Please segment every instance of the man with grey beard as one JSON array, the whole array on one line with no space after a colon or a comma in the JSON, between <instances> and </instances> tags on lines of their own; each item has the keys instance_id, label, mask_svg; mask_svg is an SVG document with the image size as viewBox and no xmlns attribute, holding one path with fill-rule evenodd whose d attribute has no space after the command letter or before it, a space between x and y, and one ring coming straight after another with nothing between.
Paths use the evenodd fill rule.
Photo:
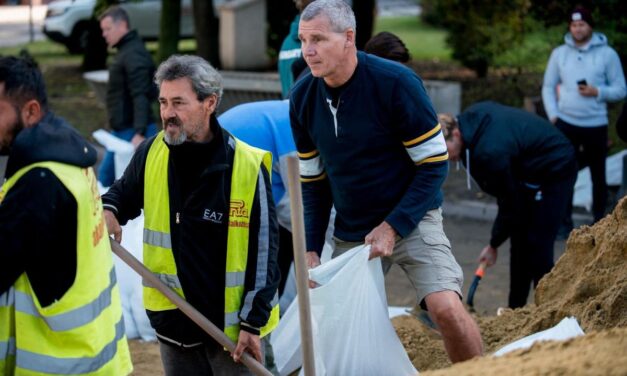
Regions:
<instances>
[{"instance_id":1,"label":"man with grey beard","mask_svg":"<svg viewBox=\"0 0 627 376\"><path fill-rule=\"evenodd\" d=\"M239 360L244 350L261 362L264 356L260 338L268 334L278 323L278 288L280 277L277 261L278 245L278 227L270 184L271 154L243 143L221 128L214 114L222 94L222 80L219 74L209 63L197 56L172 56L160 65L155 75L155 81L159 88L160 113L164 129L140 145L125 173L103 197L107 227L116 240L121 240L121 225L138 216L143 208L145 217L143 237L144 262L149 269L229 336L237 345L231 359L219 344L207 335L152 286L144 286L143 297L148 316L160 342L162 361L167 375L217 375L250 374Z\"/></svg>"}]
</instances>

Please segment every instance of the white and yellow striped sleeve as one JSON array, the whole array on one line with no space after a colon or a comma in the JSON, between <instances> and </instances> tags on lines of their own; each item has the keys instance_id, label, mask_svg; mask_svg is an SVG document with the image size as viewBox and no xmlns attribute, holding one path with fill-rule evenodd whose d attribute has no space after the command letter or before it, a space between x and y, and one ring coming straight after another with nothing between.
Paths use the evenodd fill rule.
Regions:
<instances>
[{"instance_id":1,"label":"white and yellow striped sleeve","mask_svg":"<svg viewBox=\"0 0 627 376\"><path fill-rule=\"evenodd\" d=\"M312 182L322 180L326 178L326 172L325 172L319 152L316 150L310 151L312 152L302 153L298 152L300 172L300 178L301 182Z\"/></svg>"},{"instance_id":2,"label":"white and yellow striped sleeve","mask_svg":"<svg viewBox=\"0 0 627 376\"><path fill-rule=\"evenodd\" d=\"M440 162L448 160L448 156L446 143L442 133L440 124L437 124L436 126L427 132L413 139L403 142L404 147L412 160L417 166L422 164Z\"/></svg>"}]
</instances>

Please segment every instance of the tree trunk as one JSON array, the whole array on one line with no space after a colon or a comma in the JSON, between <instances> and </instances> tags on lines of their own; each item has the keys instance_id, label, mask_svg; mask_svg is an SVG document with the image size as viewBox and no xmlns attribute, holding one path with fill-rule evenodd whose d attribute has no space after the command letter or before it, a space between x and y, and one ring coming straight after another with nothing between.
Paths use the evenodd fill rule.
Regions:
<instances>
[{"instance_id":1,"label":"tree trunk","mask_svg":"<svg viewBox=\"0 0 627 376\"><path fill-rule=\"evenodd\" d=\"M115 4L117 0L97 0L94 9L94 14L88 22L88 31L86 44L83 53L83 59L81 67L82 71L88 71L106 69L106 63L108 55L107 44L103 37L98 18L102 12L110 6Z\"/></svg>"},{"instance_id":2,"label":"tree trunk","mask_svg":"<svg viewBox=\"0 0 627 376\"><path fill-rule=\"evenodd\" d=\"M376 0L353 0L353 5L352 7L355 14L357 30L356 37L356 45L358 50L363 50L364 47L367 41L371 38L374 26Z\"/></svg>"},{"instance_id":3,"label":"tree trunk","mask_svg":"<svg viewBox=\"0 0 627 376\"><path fill-rule=\"evenodd\" d=\"M193 0L193 9L195 32L197 48L196 54L208 61L217 69L221 68L219 49L219 19L215 13L212 0Z\"/></svg>"},{"instance_id":4,"label":"tree trunk","mask_svg":"<svg viewBox=\"0 0 627 376\"><path fill-rule=\"evenodd\" d=\"M172 55L178 53L178 44L180 37L180 35L181 0L161 0L162 2L160 26L159 43L157 58L157 62L162 62Z\"/></svg>"},{"instance_id":5,"label":"tree trunk","mask_svg":"<svg viewBox=\"0 0 627 376\"><path fill-rule=\"evenodd\" d=\"M107 45L106 42L102 36L102 32L98 20L94 17L88 21L88 26L87 39L82 61L81 70L85 72L87 71L100 70L106 69L107 67L106 63L108 55Z\"/></svg>"}]
</instances>

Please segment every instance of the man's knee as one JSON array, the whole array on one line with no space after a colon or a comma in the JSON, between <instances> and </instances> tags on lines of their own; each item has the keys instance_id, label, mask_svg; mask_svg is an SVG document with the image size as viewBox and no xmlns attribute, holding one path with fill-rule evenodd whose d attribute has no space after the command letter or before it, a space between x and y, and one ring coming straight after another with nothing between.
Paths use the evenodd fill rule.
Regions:
<instances>
[{"instance_id":1,"label":"man's knee","mask_svg":"<svg viewBox=\"0 0 627 376\"><path fill-rule=\"evenodd\" d=\"M467 314L461 302L459 295L452 291L443 291L430 294L425 298L426 305L432 317L441 328L445 330L448 328L454 328L462 326Z\"/></svg>"}]
</instances>

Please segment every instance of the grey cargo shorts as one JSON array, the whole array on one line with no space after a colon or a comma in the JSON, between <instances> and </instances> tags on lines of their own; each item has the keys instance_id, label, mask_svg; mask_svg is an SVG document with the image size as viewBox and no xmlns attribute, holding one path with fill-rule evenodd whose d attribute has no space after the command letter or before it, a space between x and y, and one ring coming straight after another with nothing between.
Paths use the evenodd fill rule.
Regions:
<instances>
[{"instance_id":1,"label":"grey cargo shorts","mask_svg":"<svg viewBox=\"0 0 627 376\"><path fill-rule=\"evenodd\" d=\"M463 272L452 253L450 243L443 230L441 208L428 211L415 229L405 238L398 237L391 257L382 257L382 264L385 275L393 264L398 264L403 270L416 290L417 302L424 306L423 301L426 296L432 293L443 291L454 291L462 298ZM334 237L334 244L333 259L363 242L347 242Z\"/></svg>"}]
</instances>

